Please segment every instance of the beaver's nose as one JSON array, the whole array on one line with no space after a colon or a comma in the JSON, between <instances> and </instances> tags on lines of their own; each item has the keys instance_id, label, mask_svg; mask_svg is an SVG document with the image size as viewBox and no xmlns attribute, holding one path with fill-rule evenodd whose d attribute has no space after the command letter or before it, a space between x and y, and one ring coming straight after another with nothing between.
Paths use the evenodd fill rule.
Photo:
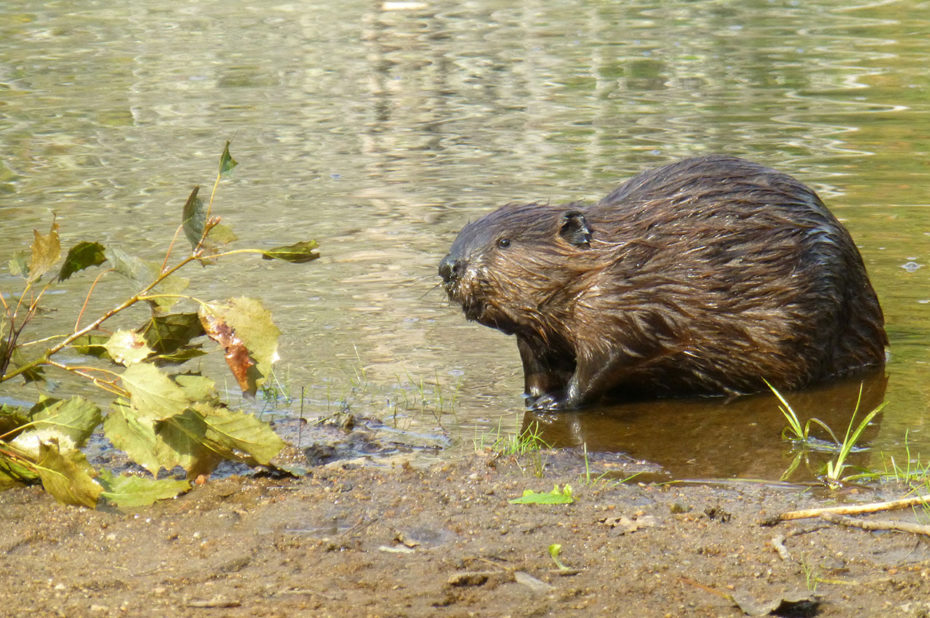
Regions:
<instances>
[{"instance_id":1,"label":"beaver's nose","mask_svg":"<svg viewBox=\"0 0 930 618\"><path fill-rule=\"evenodd\" d=\"M438 272L444 283L448 284L453 282L459 278L463 269L463 261L453 258L451 254L443 258L440 262Z\"/></svg>"}]
</instances>

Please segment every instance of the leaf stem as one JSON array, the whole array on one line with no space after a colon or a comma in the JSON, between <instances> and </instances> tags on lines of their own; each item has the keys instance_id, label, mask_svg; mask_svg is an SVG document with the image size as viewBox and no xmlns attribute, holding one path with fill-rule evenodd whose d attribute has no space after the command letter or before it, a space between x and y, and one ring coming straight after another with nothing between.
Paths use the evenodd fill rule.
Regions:
<instances>
[{"instance_id":1,"label":"leaf stem","mask_svg":"<svg viewBox=\"0 0 930 618\"><path fill-rule=\"evenodd\" d=\"M128 391L117 386L116 383L121 375L106 369L89 366L69 366L50 359L44 363L83 377L93 382L93 384L115 395L119 396L128 397L129 395ZM115 376L112 381L105 380L88 373L94 371Z\"/></svg>"},{"instance_id":2,"label":"leaf stem","mask_svg":"<svg viewBox=\"0 0 930 618\"><path fill-rule=\"evenodd\" d=\"M160 271L161 272L166 270L168 261L173 250L175 244L179 235L183 228L183 222L177 226L174 234L166 252Z\"/></svg>"},{"instance_id":3,"label":"leaf stem","mask_svg":"<svg viewBox=\"0 0 930 618\"><path fill-rule=\"evenodd\" d=\"M79 328L80 321L86 309L90 299L96 286L102 277L106 274L113 271L113 269L108 269L98 274L95 278L90 287L83 303L80 311L75 321L74 329L76 332Z\"/></svg>"}]
</instances>

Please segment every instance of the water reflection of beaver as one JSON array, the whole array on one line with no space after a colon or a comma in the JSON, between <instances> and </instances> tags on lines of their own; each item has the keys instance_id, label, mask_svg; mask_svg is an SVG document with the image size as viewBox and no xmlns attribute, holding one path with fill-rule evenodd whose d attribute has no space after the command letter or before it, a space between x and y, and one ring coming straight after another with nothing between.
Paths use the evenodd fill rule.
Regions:
<instances>
[{"instance_id":1,"label":"water reflection of beaver","mask_svg":"<svg viewBox=\"0 0 930 618\"><path fill-rule=\"evenodd\" d=\"M527 405L534 410L572 409L591 403L608 393L627 397L749 393L764 389L763 378L785 390L883 365L886 340L881 309L852 238L813 191L791 177L748 161L726 156L705 156L686 160L635 176L593 206L534 204L505 206L464 227L438 268L447 292L470 319L516 336L524 368Z\"/></svg>"}]
</instances>

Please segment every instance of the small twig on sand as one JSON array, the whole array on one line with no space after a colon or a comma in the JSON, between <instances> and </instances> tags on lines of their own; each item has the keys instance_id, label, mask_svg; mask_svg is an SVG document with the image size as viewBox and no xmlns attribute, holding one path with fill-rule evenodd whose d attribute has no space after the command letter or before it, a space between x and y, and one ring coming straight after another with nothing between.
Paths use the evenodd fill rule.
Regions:
<instances>
[{"instance_id":1,"label":"small twig on sand","mask_svg":"<svg viewBox=\"0 0 930 618\"><path fill-rule=\"evenodd\" d=\"M777 535L771 539L771 544L781 558L782 560L786 561L790 560L790 554L784 544L785 537L781 535Z\"/></svg>"},{"instance_id":2,"label":"small twig on sand","mask_svg":"<svg viewBox=\"0 0 930 618\"><path fill-rule=\"evenodd\" d=\"M772 524L784 521L808 518L821 517L825 514L844 515L854 515L906 508L922 504L930 504L930 494L897 500L857 505L810 509L786 512L775 517L770 523Z\"/></svg>"},{"instance_id":3,"label":"small twig on sand","mask_svg":"<svg viewBox=\"0 0 930 618\"><path fill-rule=\"evenodd\" d=\"M925 535L930 536L930 526L907 522L903 522L887 520L860 520L850 517L833 513L821 513L820 518L832 523L868 530L893 530Z\"/></svg>"}]
</instances>

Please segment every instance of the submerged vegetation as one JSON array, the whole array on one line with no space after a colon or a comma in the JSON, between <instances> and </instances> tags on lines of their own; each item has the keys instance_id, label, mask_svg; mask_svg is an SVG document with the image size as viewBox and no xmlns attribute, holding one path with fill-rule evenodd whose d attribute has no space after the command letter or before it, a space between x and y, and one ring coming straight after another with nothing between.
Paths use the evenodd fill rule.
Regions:
<instances>
[{"instance_id":1,"label":"submerged vegetation","mask_svg":"<svg viewBox=\"0 0 930 618\"><path fill-rule=\"evenodd\" d=\"M227 365L243 394L268 393L272 364L277 358L278 329L259 300L241 297L209 302L184 292L189 282L176 273L194 263L207 267L220 258L238 254L258 254L265 258L303 264L319 257L316 241L304 241L267 250L226 248L237 238L212 210L219 181L236 166L226 142L208 203L204 205L195 186L183 207L181 221L161 263L154 265L115 247L92 241L77 242L62 258L58 223L53 221L47 235L35 230L32 245L9 260L9 272L24 281L20 293L0 290L0 384L17 378L42 386L48 379L46 373L61 372L95 385L103 405L80 396L61 398L41 394L33 406L0 404L0 487L21 483L41 483L48 492L64 503L93 506L102 498L120 505L141 505L187 490L190 480L210 473L223 459L267 467L285 444L266 423L245 412L230 409L219 397L214 381L183 363L206 353L201 347L208 338L225 351ZM103 269L90 283L70 332L35 335L35 317L53 304L49 291L78 273L97 266ZM119 475L91 466L82 450L89 438L102 424L104 437L150 474L146 476ZM115 273L133 290L124 301L90 320L84 315L95 290ZM129 308L148 307L147 316L135 328L126 328ZM191 248L172 262L176 242L183 232ZM183 468L187 478L159 478L161 472ZM109 326L120 315L120 326Z\"/></svg>"}]
</instances>

